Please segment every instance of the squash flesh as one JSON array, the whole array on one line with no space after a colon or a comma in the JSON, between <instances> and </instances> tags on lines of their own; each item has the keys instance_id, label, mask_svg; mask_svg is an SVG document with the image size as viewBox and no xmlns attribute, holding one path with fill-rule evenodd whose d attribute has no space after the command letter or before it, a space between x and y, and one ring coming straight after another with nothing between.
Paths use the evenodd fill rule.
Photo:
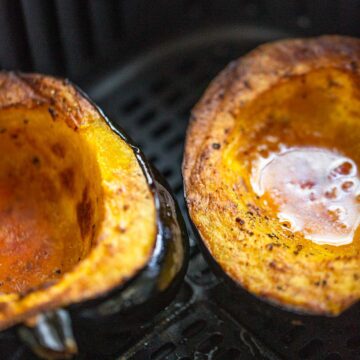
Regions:
<instances>
[{"instance_id":1,"label":"squash flesh","mask_svg":"<svg viewBox=\"0 0 360 360\"><path fill-rule=\"evenodd\" d=\"M61 80L34 74L25 74L0 73L0 121L2 126L13 122L15 127L25 129L24 119L29 120L26 125L34 128L29 133L36 141L39 160L43 160L45 174L51 178L55 191L49 191L50 195L59 194L55 205L40 190L40 176L33 182L34 190L29 201L31 205L36 205L37 220L44 221L44 214L55 209L60 215L50 221L46 220L46 234L57 234L57 239L51 245L63 263L62 274L54 278L48 275L59 260L57 256L40 266L42 275L31 279L21 279L28 281L24 292L9 291L0 295L0 329L22 322L41 312L96 298L109 292L122 285L144 267L151 256L155 245L157 229L157 217L153 195L133 150L107 123L103 116L76 88ZM25 148L6 154L10 163L12 157L17 157L28 164L28 157L33 154L33 146L25 142ZM70 195L69 176L61 178L60 173L72 166L76 168L73 187ZM71 240L62 234L67 226L72 235ZM63 146L62 151L55 145L55 154L52 148L57 139ZM65 159L53 160L65 149ZM17 184L28 186L25 180ZM20 162L14 168L21 169ZM19 193L24 194L28 191L24 189ZM26 259L20 256L21 264ZM34 253L35 249L29 249L29 253Z\"/></svg>"},{"instance_id":2,"label":"squash flesh","mask_svg":"<svg viewBox=\"0 0 360 360\"><path fill-rule=\"evenodd\" d=\"M0 150L3 155L0 161L0 189L1 193L0 208L0 293L24 293L60 278L62 274L70 270L88 254L96 235L96 225L100 221L102 201L102 196L99 185L100 174L93 155L85 142L63 123L53 121L47 109L40 109L29 112L8 110L0 111Z\"/></svg>"},{"instance_id":3,"label":"squash flesh","mask_svg":"<svg viewBox=\"0 0 360 360\"><path fill-rule=\"evenodd\" d=\"M224 161L230 169L230 176L242 175L248 189L252 189L251 178L252 164L259 154L259 149L267 142L266 138L270 136L277 138L277 142L270 144L274 151L280 144L289 147L311 147L328 149L339 153L352 159L359 168L360 160L360 149L358 140L360 136L360 95L356 77L352 78L349 74L330 69L318 71L293 79L270 90L246 108L242 109L241 117L237 120L238 124L231 135L231 144L224 152ZM339 255L356 256L360 250L359 232L357 232L351 245L338 247L328 246L314 247L319 250ZM257 199L254 192L250 191L251 200L271 217L276 219L276 211L271 205L267 207L261 199ZM274 230L275 233L283 233L280 222ZM306 241L300 245L311 246L311 242Z\"/></svg>"}]
</instances>

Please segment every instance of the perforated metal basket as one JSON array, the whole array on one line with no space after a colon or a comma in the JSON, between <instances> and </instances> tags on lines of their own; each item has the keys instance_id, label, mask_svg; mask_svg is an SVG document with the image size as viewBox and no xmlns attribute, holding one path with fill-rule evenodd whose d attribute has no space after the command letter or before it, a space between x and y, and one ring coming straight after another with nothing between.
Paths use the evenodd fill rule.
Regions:
<instances>
[{"instance_id":1,"label":"perforated metal basket","mask_svg":"<svg viewBox=\"0 0 360 360\"><path fill-rule=\"evenodd\" d=\"M356 0L226 0L127 0L0 0L0 64L2 68L37 71L67 76L79 83L104 110L109 117L126 129L170 183L183 210L184 205L180 167L182 158L184 137L190 110L213 77L231 61L263 42L285 37L315 35L323 33L342 33L356 36L360 35L360 2ZM293 315L257 301L250 295L236 296L213 274L199 252L192 236L191 260L186 280L174 302L155 318L151 326L140 329L135 337L124 340L115 327L102 336L109 345L109 353L102 355L99 359L225 359L322 359L331 360L360 358L360 308L356 306L338 318L308 317ZM29 359L31 355L22 347L14 353L14 359ZM83 354L82 359L95 359L94 354Z\"/></svg>"},{"instance_id":2,"label":"perforated metal basket","mask_svg":"<svg viewBox=\"0 0 360 360\"><path fill-rule=\"evenodd\" d=\"M186 281L178 297L154 322L153 327L139 336L121 357L125 359L269 359L354 359L360 356L360 309L356 306L338 318L307 317L295 315L272 307L255 299L251 295L237 296L213 275L199 252L192 235L191 261ZM190 110L213 77L231 61L245 53L260 43L292 35L273 29L248 26L220 27L215 30L201 31L175 40L153 49L132 60L126 65L113 70L88 88L90 93L112 119L120 123L140 145L145 153L168 179L185 213L181 173L184 138Z\"/></svg>"}]
</instances>

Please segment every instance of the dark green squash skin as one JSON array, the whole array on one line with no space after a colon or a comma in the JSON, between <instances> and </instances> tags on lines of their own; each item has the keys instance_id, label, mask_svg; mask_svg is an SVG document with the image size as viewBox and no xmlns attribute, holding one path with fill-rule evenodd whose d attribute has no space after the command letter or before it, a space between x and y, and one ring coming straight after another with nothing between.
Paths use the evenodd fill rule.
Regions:
<instances>
[{"instance_id":1,"label":"dark green squash skin","mask_svg":"<svg viewBox=\"0 0 360 360\"><path fill-rule=\"evenodd\" d=\"M97 354L102 357L119 351L127 346L132 335L139 333L150 323L151 319L171 301L176 294L186 272L189 258L188 236L183 218L178 205L168 185L164 179L149 163L142 152L125 133L123 129L112 123L96 105L77 86L71 85L95 107L109 127L123 140L131 147L145 176L148 185L154 197L156 212L157 232L155 246L146 266L123 284L96 298L80 303L71 304L64 309L52 310L41 315L37 325L33 328L17 325L0 332L0 349L1 359L29 359L33 357L32 352L44 358L54 359L71 358L77 353L80 357ZM165 286L159 283L160 277L169 271L172 267L172 274ZM110 342L106 340L110 333L113 337ZM74 342L77 346L77 350L73 347Z\"/></svg>"}]
</instances>

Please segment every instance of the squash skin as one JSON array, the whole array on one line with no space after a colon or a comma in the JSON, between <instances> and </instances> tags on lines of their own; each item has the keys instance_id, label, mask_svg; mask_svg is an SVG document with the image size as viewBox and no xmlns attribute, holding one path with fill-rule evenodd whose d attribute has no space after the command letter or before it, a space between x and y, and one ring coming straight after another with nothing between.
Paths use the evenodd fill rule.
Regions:
<instances>
[{"instance_id":1,"label":"squash skin","mask_svg":"<svg viewBox=\"0 0 360 360\"><path fill-rule=\"evenodd\" d=\"M261 271L271 274L274 278L284 273L283 269L269 268L265 270L260 270L255 279L251 279L252 265L242 270L235 269L236 258L221 259L222 245L221 236L225 236L228 243L232 241L236 244L236 236L244 242L257 241L261 236L260 231L254 235L254 229L249 225L257 218L265 215L256 203L249 204L248 209L249 216L237 211L236 203L221 195L227 192L225 186L229 184L221 181L221 158L230 141L230 137L243 108L280 84L284 84L290 79L303 76L311 72L329 68L349 74L359 81L360 69L360 41L349 37L333 36L324 36L320 38L288 40L262 45L244 57L231 63L209 86L202 98L193 110L187 134L183 164L183 174L185 186L185 196L190 218L196 231L201 248L217 274L221 274L235 291L243 293L245 289L257 297L281 308L304 314L325 315L336 316L359 300L358 289L351 295L339 296L327 301L309 292L307 301L298 302L291 296L283 296L276 288L276 282L261 290ZM222 220L222 214L227 211L226 218L235 220L233 224ZM211 228L216 221L216 229L223 226L222 233L215 230L211 236ZM250 259L253 253L243 250L244 258ZM259 254L266 254L265 249L258 245ZM273 241L282 244L281 236ZM344 264L351 261L356 259L344 259ZM354 279L354 289L359 287ZM244 191L240 184L238 191ZM269 260L274 255L269 252ZM225 234L227 225L229 235ZM274 249L281 254L283 250ZM215 214L211 218L207 213ZM233 229L235 236L230 235ZM272 243L270 236L267 242ZM243 229L237 230L244 224ZM297 250L292 248L288 251ZM235 222L237 216L239 221Z\"/></svg>"},{"instance_id":2,"label":"squash skin","mask_svg":"<svg viewBox=\"0 0 360 360\"><path fill-rule=\"evenodd\" d=\"M13 77L42 85L43 80L52 81L65 87L69 86L74 89L77 97L87 106L93 107L101 116L110 129L128 145L135 156L154 200L156 213L156 237L152 251L145 266L139 269L131 276L112 288L103 293L84 301L70 304L62 308L49 309L45 307L25 324L18 324L7 328L0 332L0 341L2 358L13 358L15 350L24 342L39 356L43 358L70 358L77 353L108 353L107 345L102 344L100 337L104 331L109 330L115 326L128 337L133 332L137 333L139 326L146 326L146 322L152 319L154 315L170 302L177 292L186 271L188 260L188 245L186 229L182 215L167 183L146 159L141 151L124 132L121 128L111 122L93 102L78 88L66 80L46 77L37 74L7 73L1 75ZM48 330L44 337L43 329L39 331L40 322L42 327ZM57 343L54 348L54 338ZM38 101L42 102L41 95Z\"/></svg>"}]
</instances>

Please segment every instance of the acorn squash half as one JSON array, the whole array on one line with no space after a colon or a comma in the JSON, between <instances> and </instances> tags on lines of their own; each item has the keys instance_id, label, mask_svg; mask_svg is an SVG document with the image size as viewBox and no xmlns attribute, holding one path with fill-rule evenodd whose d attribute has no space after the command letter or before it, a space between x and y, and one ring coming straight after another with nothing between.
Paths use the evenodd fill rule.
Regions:
<instances>
[{"instance_id":1,"label":"acorn squash half","mask_svg":"<svg viewBox=\"0 0 360 360\"><path fill-rule=\"evenodd\" d=\"M118 129L105 116L81 91L66 81L42 75L0 72L0 330L0 339L7 330L17 333L39 355L45 357L64 357L77 352L76 337L72 328L79 328L91 339L91 331L86 327L98 328L108 322L127 331L151 317L167 303L174 294L186 268L187 250L186 231L178 207L163 180L150 166L139 149ZM90 345L95 347L100 340L95 338Z\"/></svg>"},{"instance_id":2,"label":"acorn squash half","mask_svg":"<svg viewBox=\"0 0 360 360\"><path fill-rule=\"evenodd\" d=\"M355 167L360 165L360 40L342 36L324 36L319 38L287 40L263 45L228 66L211 84L202 98L193 110L187 136L183 166L186 199L189 213L205 251L215 266L237 288L243 288L260 298L288 309L303 313L337 315L360 299L360 229L355 227L352 241L341 246L313 241L303 231L293 228L283 220L272 204L256 191L253 181L253 170L260 153L264 160L283 147L308 147L310 152L322 148L339 156L350 158ZM287 178L290 172L303 171L296 167L288 171L278 166L273 168L273 180L280 182ZM323 161L308 153L305 157L310 165L316 161L323 167ZM356 217L354 224L358 226L359 204L352 203ZM302 188L308 191L314 184L304 183ZM305 214L314 227L321 225ZM339 191L346 191L351 184L347 183ZM294 202L300 212L299 203ZM344 174L349 171L345 165Z\"/></svg>"}]
</instances>

